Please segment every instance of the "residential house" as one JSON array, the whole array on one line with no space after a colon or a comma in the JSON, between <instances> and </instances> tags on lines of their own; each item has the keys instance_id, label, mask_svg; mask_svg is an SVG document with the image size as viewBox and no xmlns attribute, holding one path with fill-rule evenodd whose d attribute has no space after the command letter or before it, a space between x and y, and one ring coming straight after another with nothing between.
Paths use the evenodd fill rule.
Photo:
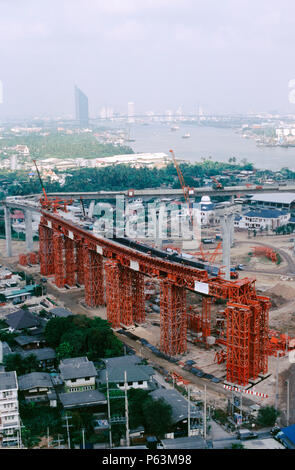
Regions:
<instances>
[{"instance_id":1,"label":"residential house","mask_svg":"<svg viewBox=\"0 0 295 470\"><path fill-rule=\"evenodd\" d=\"M106 372L108 375L108 381L116 384L120 389L124 389L124 373L126 370L127 382L127 389L134 388L149 389L154 388L153 379L155 372L153 368L147 365L142 364L142 359L135 355L129 356L125 356L103 359L106 368L100 371L98 382L102 384L106 383Z\"/></svg>"},{"instance_id":2,"label":"residential house","mask_svg":"<svg viewBox=\"0 0 295 470\"><path fill-rule=\"evenodd\" d=\"M29 311L25 309L20 309L16 311L7 315L5 320L8 325L11 332L22 332L23 330L27 330L34 333L34 330L39 329L41 322L39 318L34 315Z\"/></svg>"},{"instance_id":3,"label":"residential house","mask_svg":"<svg viewBox=\"0 0 295 470\"><path fill-rule=\"evenodd\" d=\"M61 307L57 307L50 310L50 313L53 317L64 318L68 317L73 315L73 312L65 308Z\"/></svg>"},{"instance_id":4,"label":"residential house","mask_svg":"<svg viewBox=\"0 0 295 470\"><path fill-rule=\"evenodd\" d=\"M96 387L96 378L98 374L94 365L92 361L89 361L87 357L78 357L74 358L70 358L62 360L59 365L60 375L65 384L65 388L66 392L77 392L81 391L94 390Z\"/></svg>"},{"instance_id":5,"label":"residential house","mask_svg":"<svg viewBox=\"0 0 295 470\"><path fill-rule=\"evenodd\" d=\"M96 383L97 371L92 361L89 361L87 357L76 357L62 360L59 366L60 376L64 383L64 393L59 393L58 397L62 405L66 409L88 407L96 407L96 411L105 411L106 399L105 395L100 392L96 389Z\"/></svg>"},{"instance_id":6,"label":"residential house","mask_svg":"<svg viewBox=\"0 0 295 470\"><path fill-rule=\"evenodd\" d=\"M75 392L65 393L60 393L58 396L61 403L65 409L78 408L94 406L98 409L104 409L107 402L105 395L96 389L88 390Z\"/></svg>"},{"instance_id":7,"label":"residential house","mask_svg":"<svg viewBox=\"0 0 295 470\"><path fill-rule=\"evenodd\" d=\"M0 372L0 441L2 446L13 445L17 442L17 434L20 430L20 422L18 402L18 387L17 376L15 370L10 372Z\"/></svg>"},{"instance_id":8,"label":"residential house","mask_svg":"<svg viewBox=\"0 0 295 470\"><path fill-rule=\"evenodd\" d=\"M37 349L41 347L45 344L46 341L43 335L30 336L28 335L18 335L15 339L15 341L22 349L27 350L33 350Z\"/></svg>"},{"instance_id":9,"label":"residential house","mask_svg":"<svg viewBox=\"0 0 295 470\"><path fill-rule=\"evenodd\" d=\"M33 372L31 373L19 376L18 379L19 391L23 393L26 401L35 402L49 402L48 394L54 391L52 379L49 373L41 372Z\"/></svg>"},{"instance_id":10,"label":"residential house","mask_svg":"<svg viewBox=\"0 0 295 470\"><path fill-rule=\"evenodd\" d=\"M288 223L290 219L290 213L276 209L264 209L254 208L242 215L236 217L234 221L234 226L241 229L256 230L273 230L280 226L284 225Z\"/></svg>"},{"instance_id":11,"label":"residential house","mask_svg":"<svg viewBox=\"0 0 295 470\"><path fill-rule=\"evenodd\" d=\"M152 399L162 399L171 406L172 410L172 426L171 431L173 435L172 438L182 435L186 434L188 430L188 415L189 407L188 400L181 394L177 390L173 389L158 388L150 393ZM191 431L197 434L200 427L201 420L202 418L202 414L192 402L190 405Z\"/></svg>"},{"instance_id":12,"label":"residential house","mask_svg":"<svg viewBox=\"0 0 295 470\"><path fill-rule=\"evenodd\" d=\"M36 357L36 358L40 365L43 369L50 368L54 367L56 363L56 354L54 349L47 347L43 347L45 348L41 348L32 350L22 351L21 356L25 358L31 355L37 356Z\"/></svg>"}]
</instances>

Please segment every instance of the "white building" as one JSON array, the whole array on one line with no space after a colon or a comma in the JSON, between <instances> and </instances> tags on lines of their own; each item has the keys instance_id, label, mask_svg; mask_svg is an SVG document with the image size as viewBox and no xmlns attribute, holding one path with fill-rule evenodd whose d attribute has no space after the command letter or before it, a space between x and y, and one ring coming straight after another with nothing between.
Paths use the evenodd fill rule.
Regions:
<instances>
[{"instance_id":1,"label":"white building","mask_svg":"<svg viewBox=\"0 0 295 470\"><path fill-rule=\"evenodd\" d=\"M97 372L94 365L92 361L89 361L87 357L77 357L75 358L63 359L60 363L59 367L61 378L64 382L65 386L65 390L68 392L77 392L81 391L94 390L96 386L96 380Z\"/></svg>"},{"instance_id":2,"label":"white building","mask_svg":"<svg viewBox=\"0 0 295 470\"><path fill-rule=\"evenodd\" d=\"M290 219L290 213L282 211L275 209L261 209L255 208L237 217L234 222L234 226L238 228L244 229L257 230L263 229L264 230L273 230L280 226L284 225L288 223Z\"/></svg>"},{"instance_id":3,"label":"white building","mask_svg":"<svg viewBox=\"0 0 295 470\"><path fill-rule=\"evenodd\" d=\"M198 212L199 210L201 225L203 226L214 225L219 222L219 218L215 216L215 204L211 202L211 200L209 196L205 195L206 196L202 196L201 200L197 207Z\"/></svg>"},{"instance_id":4,"label":"white building","mask_svg":"<svg viewBox=\"0 0 295 470\"><path fill-rule=\"evenodd\" d=\"M15 370L10 372L0 372L0 442L4 445L11 445L16 444L18 437L17 435L20 431L20 422L18 402L18 387L17 376Z\"/></svg>"},{"instance_id":5,"label":"white building","mask_svg":"<svg viewBox=\"0 0 295 470\"><path fill-rule=\"evenodd\" d=\"M154 369L147 365L141 363L142 359L135 355L125 356L104 359L106 369L101 371L98 380L101 384L106 384L106 372L107 374L109 383L116 383L117 387L123 390L125 386L124 378L125 379L124 373L126 370L127 385L126 389L134 388L149 389L155 373Z\"/></svg>"}]
</instances>

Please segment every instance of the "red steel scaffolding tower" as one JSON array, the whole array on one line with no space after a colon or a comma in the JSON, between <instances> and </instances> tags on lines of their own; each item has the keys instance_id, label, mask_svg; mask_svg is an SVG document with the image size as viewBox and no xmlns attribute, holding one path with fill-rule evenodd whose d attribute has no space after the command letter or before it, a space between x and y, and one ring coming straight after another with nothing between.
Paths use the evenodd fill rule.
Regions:
<instances>
[{"instance_id":1,"label":"red steel scaffolding tower","mask_svg":"<svg viewBox=\"0 0 295 470\"><path fill-rule=\"evenodd\" d=\"M85 245L83 254L84 266L84 273L85 295L85 300L87 305L91 307L96 307L100 305L104 305L104 287L103 264L103 257L92 249L89 249L87 245Z\"/></svg>"},{"instance_id":2,"label":"red steel scaffolding tower","mask_svg":"<svg viewBox=\"0 0 295 470\"><path fill-rule=\"evenodd\" d=\"M160 338L160 345L162 352L170 356L173 356L185 353L187 348L187 329L186 306L186 292L184 288L179 287L168 281L162 281L160 284L160 327L161 331Z\"/></svg>"}]
</instances>

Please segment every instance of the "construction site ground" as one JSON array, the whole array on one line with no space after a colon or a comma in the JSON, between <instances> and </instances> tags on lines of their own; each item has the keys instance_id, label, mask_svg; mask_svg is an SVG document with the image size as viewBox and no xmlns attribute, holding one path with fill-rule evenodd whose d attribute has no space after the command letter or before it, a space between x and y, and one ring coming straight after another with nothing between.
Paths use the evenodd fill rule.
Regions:
<instances>
[{"instance_id":1,"label":"construction site ground","mask_svg":"<svg viewBox=\"0 0 295 470\"><path fill-rule=\"evenodd\" d=\"M231 252L231 259L232 265L243 264L245 269L239 272L239 278L247 277L256 279L256 288L259 294L269 296L272 302L272 307L270 311L270 327L284 333L295 336L295 257L293 253L294 243L290 241L291 236L262 236L257 234L256 238L248 239L247 232L236 232L235 237L235 244ZM286 405L286 377L290 378L290 422L295 421L295 365L290 363L287 356L277 359L273 356L269 356L269 370L266 378L253 386L255 391L269 395L269 399L243 395L243 403L245 407L255 403L261 405L274 404L275 400L276 367L279 363L279 404L284 420ZM156 356L139 342L116 333L124 343L134 348L139 354L169 371L175 371L192 384L196 391L203 391L205 383L207 387L208 401L224 408L231 393L223 388L223 382L216 384L197 377L179 366ZM47 295L54 299L59 305L68 308L76 314L82 313L90 317L97 316L106 319L106 308L89 309L84 303L84 293L82 289L59 290L51 282L47 282ZM223 380L226 374L225 363L219 365L214 362L215 351L218 347L214 346L209 349L188 342L188 351L182 360L194 360L198 368ZM16 270L22 270L35 275L36 279L40 278L39 271L39 266L29 267L23 267L18 264L18 254L26 252L25 242L13 240L12 245L14 256L10 258L6 257L5 240L0 240L0 263ZM159 346L160 338L159 313L147 313L147 325L136 327L132 332L155 346ZM282 262L278 265L264 258L250 256L251 248L259 244L270 246L280 254ZM197 311L201 309L200 297L190 292L187 297L188 306L192 305ZM217 312L225 307L221 304L215 303L212 307L212 317L213 325ZM34 249L38 250L38 242L34 242ZM216 263L220 261L217 256Z\"/></svg>"}]
</instances>

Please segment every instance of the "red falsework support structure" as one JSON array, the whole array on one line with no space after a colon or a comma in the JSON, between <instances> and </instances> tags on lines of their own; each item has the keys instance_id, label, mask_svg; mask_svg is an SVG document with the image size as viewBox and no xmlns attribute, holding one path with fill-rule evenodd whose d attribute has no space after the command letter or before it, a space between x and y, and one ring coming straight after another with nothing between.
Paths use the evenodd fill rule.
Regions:
<instances>
[{"instance_id":1,"label":"red falsework support structure","mask_svg":"<svg viewBox=\"0 0 295 470\"><path fill-rule=\"evenodd\" d=\"M162 281L160 287L160 327L161 331L160 336L160 347L162 352L170 356L174 356L178 354L182 354L186 352L187 348L187 340L186 336L187 330L186 305L186 293L184 288L176 286L170 282Z\"/></svg>"},{"instance_id":2,"label":"red falsework support structure","mask_svg":"<svg viewBox=\"0 0 295 470\"><path fill-rule=\"evenodd\" d=\"M133 294L132 283L133 271L125 267L120 266L120 323L124 326L128 327L133 325Z\"/></svg>"},{"instance_id":3,"label":"red falsework support structure","mask_svg":"<svg viewBox=\"0 0 295 470\"><path fill-rule=\"evenodd\" d=\"M106 283L106 295L107 315L107 319L111 324L112 328L120 328L121 314L120 284L120 269L118 263L112 261L108 261L105 263Z\"/></svg>"},{"instance_id":4,"label":"red falsework support structure","mask_svg":"<svg viewBox=\"0 0 295 470\"><path fill-rule=\"evenodd\" d=\"M133 309L133 319L135 323L140 324L145 323L145 307L144 284L144 277L141 273L133 271L132 274L132 287Z\"/></svg>"},{"instance_id":5,"label":"red falsework support structure","mask_svg":"<svg viewBox=\"0 0 295 470\"><path fill-rule=\"evenodd\" d=\"M41 224L39 226L39 247L40 269L40 273L45 276L54 274L54 267L53 244L53 230Z\"/></svg>"},{"instance_id":6,"label":"red falsework support structure","mask_svg":"<svg viewBox=\"0 0 295 470\"><path fill-rule=\"evenodd\" d=\"M244 386L248 384L250 376L250 330L251 308L248 306L238 304L228 303L227 307L225 311L227 318L227 381Z\"/></svg>"},{"instance_id":7,"label":"red falsework support structure","mask_svg":"<svg viewBox=\"0 0 295 470\"><path fill-rule=\"evenodd\" d=\"M55 281L56 286L60 288L64 287L65 282L64 259L63 253L64 245L64 239L62 234L55 232L53 234L54 263Z\"/></svg>"},{"instance_id":8,"label":"red falsework support structure","mask_svg":"<svg viewBox=\"0 0 295 470\"><path fill-rule=\"evenodd\" d=\"M84 283L84 262L83 249L83 245L81 241L80 240L76 242L76 266L77 282L81 285L85 284Z\"/></svg>"},{"instance_id":9,"label":"red falsework support structure","mask_svg":"<svg viewBox=\"0 0 295 470\"><path fill-rule=\"evenodd\" d=\"M93 250L90 250L85 244L83 253L84 267L85 300L86 304L91 307L96 307L104 304L104 287L103 264L103 260L102 256Z\"/></svg>"},{"instance_id":10,"label":"red falsework support structure","mask_svg":"<svg viewBox=\"0 0 295 470\"><path fill-rule=\"evenodd\" d=\"M260 303L261 308L260 317L260 326L259 324L260 332L259 353L260 365L259 369L262 374L266 374L268 370L268 355L269 333L269 310L271 306L270 298L259 296L256 297Z\"/></svg>"},{"instance_id":11,"label":"red falsework support structure","mask_svg":"<svg viewBox=\"0 0 295 470\"><path fill-rule=\"evenodd\" d=\"M210 336L211 328L211 297L203 296L202 297L202 317L201 321L202 327L202 338L205 343L206 341L206 337Z\"/></svg>"},{"instance_id":12,"label":"red falsework support structure","mask_svg":"<svg viewBox=\"0 0 295 470\"><path fill-rule=\"evenodd\" d=\"M74 286L75 284L75 272L76 268L75 263L75 254L74 252L75 244L73 240L67 237L66 236L64 245L65 251L65 266L66 276L65 283L70 286Z\"/></svg>"}]
</instances>

